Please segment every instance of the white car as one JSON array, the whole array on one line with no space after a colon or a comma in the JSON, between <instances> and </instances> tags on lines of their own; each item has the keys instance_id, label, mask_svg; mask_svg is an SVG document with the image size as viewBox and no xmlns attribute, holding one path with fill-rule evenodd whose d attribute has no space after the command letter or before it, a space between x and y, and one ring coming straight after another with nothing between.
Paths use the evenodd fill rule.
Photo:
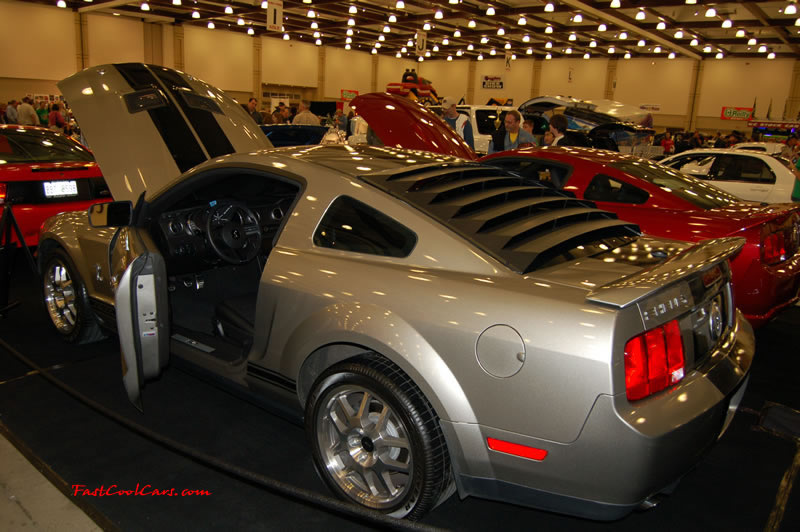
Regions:
<instances>
[{"instance_id":1,"label":"white car","mask_svg":"<svg viewBox=\"0 0 800 532\"><path fill-rule=\"evenodd\" d=\"M792 202L791 194L796 180L790 160L750 150L720 148L718 149L700 149L685 151L661 160L661 164L691 175L713 182L715 186L746 200L770 203Z\"/></svg>"},{"instance_id":2,"label":"white car","mask_svg":"<svg viewBox=\"0 0 800 532\"><path fill-rule=\"evenodd\" d=\"M503 121L505 112L516 108L512 106L482 105L457 105L457 109L460 114L465 114L468 118L472 127L474 140L474 151L481 155L487 154L489 143L491 139L491 134L499 128ZM429 106L430 109L440 115L442 114L441 106Z\"/></svg>"}]
</instances>

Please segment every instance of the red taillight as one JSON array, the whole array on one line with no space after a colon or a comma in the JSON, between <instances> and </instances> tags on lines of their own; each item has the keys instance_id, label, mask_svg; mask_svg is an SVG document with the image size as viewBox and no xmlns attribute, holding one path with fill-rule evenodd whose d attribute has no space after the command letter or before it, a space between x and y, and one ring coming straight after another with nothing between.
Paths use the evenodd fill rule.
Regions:
<instances>
[{"instance_id":1,"label":"red taillight","mask_svg":"<svg viewBox=\"0 0 800 532\"><path fill-rule=\"evenodd\" d=\"M764 237L762 243L762 261L769 265L776 264L786 259L787 255L785 237L784 231L780 230L769 234Z\"/></svg>"},{"instance_id":2,"label":"red taillight","mask_svg":"<svg viewBox=\"0 0 800 532\"><path fill-rule=\"evenodd\" d=\"M624 353L625 365L626 395L629 400L637 400L662 390L680 381L684 376L684 369L685 361L681 334L679 325L677 320L673 320L662 326L648 331L633 338L627 342Z\"/></svg>"},{"instance_id":3,"label":"red taillight","mask_svg":"<svg viewBox=\"0 0 800 532\"><path fill-rule=\"evenodd\" d=\"M5 183L0 183L0 204L4 204L7 196L7 184Z\"/></svg>"},{"instance_id":4,"label":"red taillight","mask_svg":"<svg viewBox=\"0 0 800 532\"><path fill-rule=\"evenodd\" d=\"M504 453L531 459L540 461L545 459L549 451L543 449L535 448L523 445L505 441L489 437L487 440L488 447L493 450Z\"/></svg>"}]
</instances>

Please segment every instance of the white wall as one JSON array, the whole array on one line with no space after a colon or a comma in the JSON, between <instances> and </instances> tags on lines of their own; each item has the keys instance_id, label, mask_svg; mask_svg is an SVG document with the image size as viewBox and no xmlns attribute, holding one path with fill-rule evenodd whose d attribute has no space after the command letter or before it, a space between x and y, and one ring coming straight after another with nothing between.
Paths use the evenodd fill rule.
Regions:
<instances>
[{"instance_id":1,"label":"white wall","mask_svg":"<svg viewBox=\"0 0 800 532\"><path fill-rule=\"evenodd\" d=\"M757 98L756 115L760 118L764 118L772 98L772 118L780 119L791 85L794 60L788 59L762 60L729 58L722 60L705 60L703 66L702 82L698 110L698 116L720 117L722 106L751 107Z\"/></svg>"},{"instance_id":2,"label":"white wall","mask_svg":"<svg viewBox=\"0 0 800 532\"><path fill-rule=\"evenodd\" d=\"M142 20L128 17L89 13L87 17L88 66L93 66L110 63L139 62L144 62L144 32ZM119 44L125 42L125 47Z\"/></svg>"},{"instance_id":3,"label":"white wall","mask_svg":"<svg viewBox=\"0 0 800 532\"><path fill-rule=\"evenodd\" d=\"M193 26L184 26L184 57L185 71L206 82L227 91L239 91L251 93L253 86L253 37L240 33L222 30L214 30Z\"/></svg>"},{"instance_id":4,"label":"white wall","mask_svg":"<svg viewBox=\"0 0 800 532\"><path fill-rule=\"evenodd\" d=\"M613 99L630 105L655 104L660 106L660 110L652 114L669 114L686 115L689 111L690 92L694 61L690 59L653 59L637 58L628 60L621 59L617 60L616 85Z\"/></svg>"},{"instance_id":5,"label":"white wall","mask_svg":"<svg viewBox=\"0 0 800 532\"><path fill-rule=\"evenodd\" d=\"M570 96L582 99L600 99L604 98L608 64L608 59L597 57L587 60L580 56L576 58L562 58L550 60L543 60L540 85L540 95L555 95Z\"/></svg>"},{"instance_id":6,"label":"white wall","mask_svg":"<svg viewBox=\"0 0 800 532\"><path fill-rule=\"evenodd\" d=\"M339 99L341 95L341 89L357 90L361 94L369 92L371 87L372 66L373 56L368 53L357 51L349 51L338 48L328 47L325 51L325 65L324 72L325 80L323 97ZM266 75L262 74L263 79L269 79Z\"/></svg>"},{"instance_id":7,"label":"white wall","mask_svg":"<svg viewBox=\"0 0 800 532\"><path fill-rule=\"evenodd\" d=\"M469 62L465 60L448 62L444 60L436 60L434 61L414 62L409 67L404 67L396 73L396 78L391 81L400 81L400 77L406 68L416 68L418 72L425 78L431 80L435 89L440 97L452 96L458 100L463 97L466 99L468 82L469 66ZM466 102L471 104L474 102Z\"/></svg>"},{"instance_id":8,"label":"white wall","mask_svg":"<svg viewBox=\"0 0 800 532\"><path fill-rule=\"evenodd\" d=\"M0 17L4 25L0 33L0 49L2 56L0 63L0 78L20 78L46 80L60 80L76 72L76 57L77 51L74 13L69 10L46 6L15 2L1 2Z\"/></svg>"},{"instance_id":9,"label":"white wall","mask_svg":"<svg viewBox=\"0 0 800 532\"><path fill-rule=\"evenodd\" d=\"M267 84L277 84L307 87L318 87L318 53L316 45L292 40L286 41L279 38L260 37L262 41L262 81ZM190 68L187 62L186 69Z\"/></svg>"},{"instance_id":10,"label":"white wall","mask_svg":"<svg viewBox=\"0 0 800 532\"><path fill-rule=\"evenodd\" d=\"M162 27L162 42L163 66L170 68L175 68L174 40L174 27L165 23Z\"/></svg>"},{"instance_id":11,"label":"white wall","mask_svg":"<svg viewBox=\"0 0 800 532\"><path fill-rule=\"evenodd\" d=\"M481 105L485 104L492 98L513 98L514 102L518 105L530 98L532 79L532 61L524 59L512 61L510 70L505 70L505 61L502 57L504 50L499 50L498 55L499 59L486 59L482 61L476 61L474 101L469 103ZM503 90L495 89L483 89L482 84L483 76L502 76L504 86Z\"/></svg>"}]
</instances>

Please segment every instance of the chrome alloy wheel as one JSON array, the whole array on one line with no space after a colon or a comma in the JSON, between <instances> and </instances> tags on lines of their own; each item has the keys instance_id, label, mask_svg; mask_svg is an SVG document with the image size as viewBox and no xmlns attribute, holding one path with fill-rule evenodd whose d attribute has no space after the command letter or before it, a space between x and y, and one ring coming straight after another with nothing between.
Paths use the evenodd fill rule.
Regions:
<instances>
[{"instance_id":1,"label":"chrome alloy wheel","mask_svg":"<svg viewBox=\"0 0 800 532\"><path fill-rule=\"evenodd\" d=\"M319 448L328 474L348 497L362 505L381 510L394 506L404 498L413 483L413 459L408 431L397 414L384 399L365 388L350 384L333 387L327 391L323 407L319 409L315 422Z\"/></svg>"},{"instance_id":2,"label":"chrome alloy wheel","mask_svg":"<svg viewBox=\"0 0 800 532\"><path fill-rule=\"evenodd\" d=\"M54 259L50 263L44 277L44 297L48 314L53 323L61 333L70 334L75 328L78 320L78 304L76 296L76 289L69 268L59 259Z\"/></svg>"}]
</instances>

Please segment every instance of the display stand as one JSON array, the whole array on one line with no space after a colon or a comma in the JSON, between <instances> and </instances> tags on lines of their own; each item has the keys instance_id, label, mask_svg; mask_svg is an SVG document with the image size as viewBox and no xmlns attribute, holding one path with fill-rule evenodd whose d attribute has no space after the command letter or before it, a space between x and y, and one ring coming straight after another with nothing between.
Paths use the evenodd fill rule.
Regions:
<instances>
[{"instance_id":1,"label":"display stand","mask_svg":"<svg viewBox=\"0 0 800 532\"><path fill-rule=\"evenodd\" d=\"M19 305L18 301L9 303L10 290L12 273L15 265L15 260L18 248L21 246L31 269L34 273L38 272L35 263L29 248L24 243L24 238L14 216L11 203L6 202L3 207L2 216L0 216L0 318L4 317L8 311ZM12 240L15 235L18 241Z\"/></svg>"}]
</instances>

